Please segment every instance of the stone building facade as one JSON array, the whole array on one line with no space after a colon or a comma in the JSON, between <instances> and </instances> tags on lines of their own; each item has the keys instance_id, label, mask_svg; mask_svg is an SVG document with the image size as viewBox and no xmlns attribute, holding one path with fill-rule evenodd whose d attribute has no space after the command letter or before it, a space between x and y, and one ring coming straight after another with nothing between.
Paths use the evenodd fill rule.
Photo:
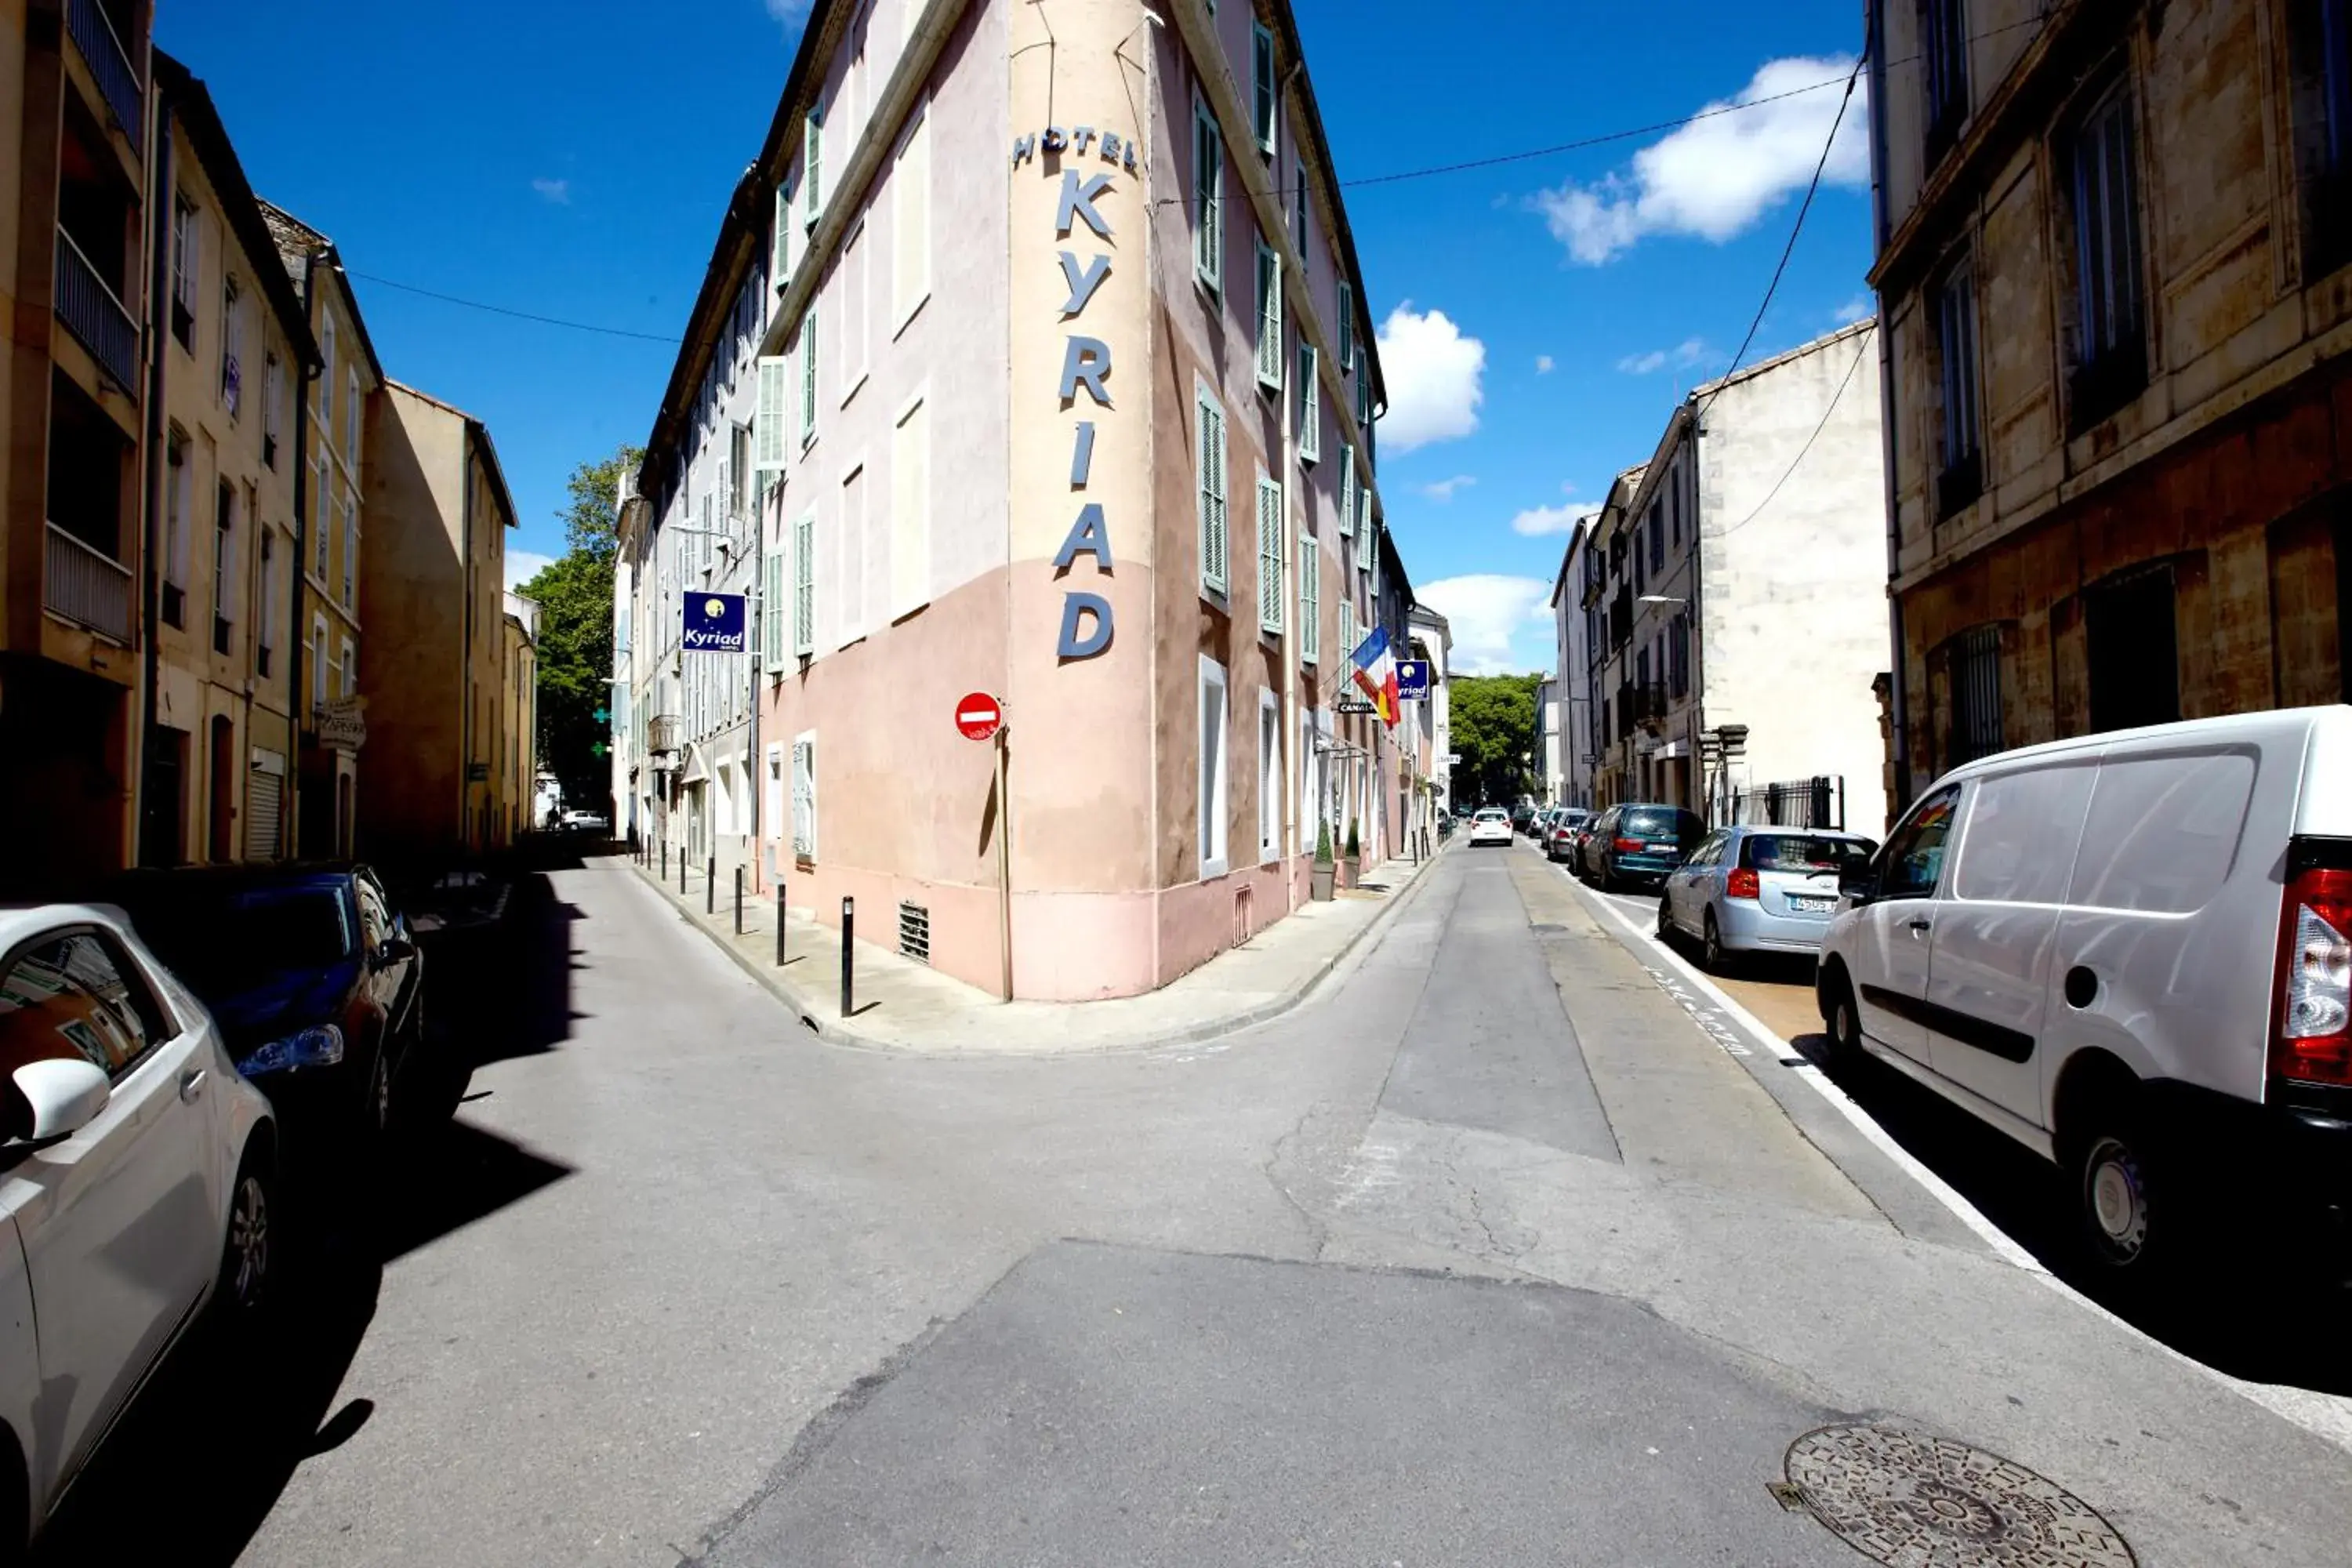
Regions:
<instances>
[{"instance_id":1,"label":"stone building facade","mask_svg":"<svg viewBox=\"0 0 2352 1568\"><path fill-rule=\"evenodd\" d=\"M2352 7L2343 0L2095 0L2054 9L2029 0L1873 1L1874 63L1870 135L1880 202L1874 284L1883 299L1894 641L1895 778L1906 797L1945 769L1987 752L2051 738L2250 709L2341 701L2347 694L2347 479L2352 479Z\"/></svg>"}]
</instances>

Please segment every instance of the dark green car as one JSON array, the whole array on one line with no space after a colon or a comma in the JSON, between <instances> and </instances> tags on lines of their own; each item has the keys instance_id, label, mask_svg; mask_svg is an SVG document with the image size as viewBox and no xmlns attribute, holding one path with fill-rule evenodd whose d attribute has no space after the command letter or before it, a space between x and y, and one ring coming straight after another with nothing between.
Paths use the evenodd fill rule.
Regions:
<instances>
[{"instance_id":1,"label":"dark green car","mask_svg":"<svg viewBox=\"0 0 2352 1568\"><path fill-rule=\"evenodd\" d=\"M1702 818L1687 809L1656 803L1626 803L1603 810L1585 843L1579 872L1608 891L1630 885L1656 887L1680 865L1706 832Z\"/></svg>"}]
</instances>

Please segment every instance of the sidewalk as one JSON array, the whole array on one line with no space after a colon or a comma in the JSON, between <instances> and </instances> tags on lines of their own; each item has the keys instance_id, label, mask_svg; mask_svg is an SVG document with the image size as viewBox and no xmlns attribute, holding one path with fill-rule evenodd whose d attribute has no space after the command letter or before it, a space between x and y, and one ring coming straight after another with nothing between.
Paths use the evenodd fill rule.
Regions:
<instances>
[{"instance_id":1,"label":"sidewalk","mask_svg":"<svg viewBox=\"0 0 2352 1568\"><path fill-rule=\"evenodd\" d=\"M1129 1049L1206 1040L1256 1024L1290 1010L1365 937L1403 903L1430 862L1391 859L1364 873L1359 889L1339 890L1330 903L1309 903L1163 988L1145 995L1087 1003L1006 1002L861 938L855 942L853 1015L840 1015L840 933L797 908L788 910L785 964L777 967L772 900L745 899L742 935L733 932L732 880L722 877L714 914L706 914L706 880L698 868L688 872L683 897L675 872L665 885L651 868L627 861L632 873L828 1042L878 1048L942 1053L1027 1055Z\"/></svg>"}]
</instances>

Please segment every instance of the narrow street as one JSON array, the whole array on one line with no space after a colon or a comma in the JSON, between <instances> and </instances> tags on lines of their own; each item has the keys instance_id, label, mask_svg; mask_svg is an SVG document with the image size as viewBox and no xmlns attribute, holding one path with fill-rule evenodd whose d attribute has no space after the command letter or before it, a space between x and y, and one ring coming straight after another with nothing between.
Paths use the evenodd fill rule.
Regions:
<instances>
[{"instance_id":1,"label":"narrow street","mask_svg":"<svg viewBox=\"0 0 2352 1568\"><path fill-rule=\"evenodd\" d=\"M1520 846L1446 850L1391 922L1295 1014L1213 1044L1123 1055L951 1060L821 1045L612 858L553 871L531 910L537 958L513 977L519 1022L475 1044L483 1059L457 1125L391 1194L386 1241L321 1268L289 1322L294 1376L243 1397L251 1435L191 1466L206 1374L173 1369L74 1497L42 1560L276 1564L631 1564L1853 1562L1839 1539L1767 1494L1791 1441L1822 1425L1867 1417L1967 1441L2034 1469L2102 1511L2147 1564L2336 1563L2352 1524L2345 1452L2311 1431L2340 1405L2308 1393L2299 1423L2076 1299L1972 1226L1800 1073L1688 1007L1603 903ZM1872 1082L1853 1092L1935 1156L1937 1130Z\"/></svg>"}]
</instances>

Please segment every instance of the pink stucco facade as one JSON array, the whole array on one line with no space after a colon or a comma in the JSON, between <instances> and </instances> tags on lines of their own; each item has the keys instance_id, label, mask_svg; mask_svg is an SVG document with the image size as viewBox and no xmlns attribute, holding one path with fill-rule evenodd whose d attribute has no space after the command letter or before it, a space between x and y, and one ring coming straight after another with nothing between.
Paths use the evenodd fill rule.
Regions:
<instances>
[{"instance_id":1,"label":"pink stucco facade","mask_svg":"<svg viewBox=\"0 0 2352 1568\"><path fill-rule=\"evenodd\" d=\"M830 924L854 897L864 938L893 941L902 903L924 911L934 967L992 990L1003 973L1008 905L1013 994L1059 1001L1128 995L1162 985L1303 904L1319 816L1361 817L1368 860L1381 851L1378 725L1331 712L1345 664L1341 621L1370 622L1370 578L1355 559L1377 512L1353 378L1378 374L1302 75L1283 100L1274 156L1252 145L1252 12L1171 0L1154 26L1137 0L1060 0L1046 19L1015 0L936 1L901 17L886 0L859 26L822 5L779 121L775 166L810 249L783 268L759 354L780 363L793 401L789 455L758 502L789 651L762 660L753 686L761 802L753 877ZM1202 264L1195 235L1200 116L1221 125L1224 147L1222 268ZM1222 586L1205 556L1202 395L1222 412L1226 562ZM1258 234L1265 232L1286 279L1278 375L1259 374ZM978 689L1004 704L1006 800L996 796L996 748L956 732L956 699ZM665 489L652 514L693 516L692 469L665 462L656 435L646 478ZM824 125L823 219L800 218L812 106ZM1360 360L1340 366L1336 323L1345 308ZM1260 566L1260 518L1277 542L1278 571ZM1307 411L1301 343L1312 349L1318 395ZM928 227L927 255L910 260L902 227ZM1247 197L1273 174L1286 195L1268 207ZM1009 832L1010 889L999 885L999 835ZM926 277L919 302L908 309L910 266ZM1262 508L1260 475L1282 490Z\"/></svg>"}]
</instances>

